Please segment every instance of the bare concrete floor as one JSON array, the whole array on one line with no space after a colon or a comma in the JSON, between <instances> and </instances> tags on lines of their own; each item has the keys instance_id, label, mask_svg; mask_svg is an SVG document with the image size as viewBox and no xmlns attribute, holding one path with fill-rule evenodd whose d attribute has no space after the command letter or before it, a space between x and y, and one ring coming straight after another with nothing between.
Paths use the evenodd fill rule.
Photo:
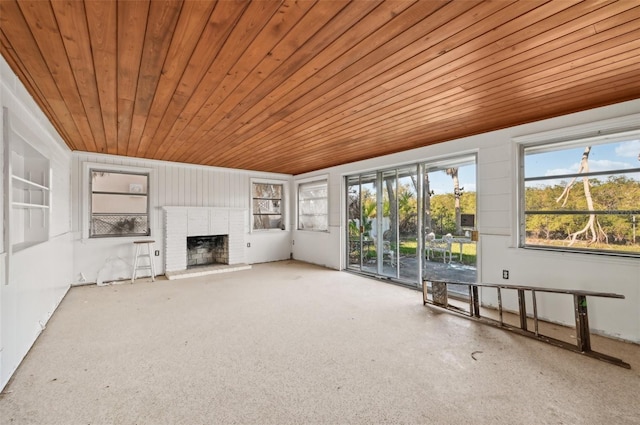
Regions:
<instances>
[{"instance_id":1,"label":"bare concrete floor","mask_svg":"<svg viewBox=\"0 0 640 425\"><path fill-rule=\"evenodd\" d=\"M333 271L293 261L256 265L251 270L173 281L163 280L102 287L73 287L0 398L0 424L370 424L391 423L424 424L640 424L640 346L609 340L605 349L633 365L631 371L421 305L421 292L341 272Z\"/></svg>"}]
</instances>

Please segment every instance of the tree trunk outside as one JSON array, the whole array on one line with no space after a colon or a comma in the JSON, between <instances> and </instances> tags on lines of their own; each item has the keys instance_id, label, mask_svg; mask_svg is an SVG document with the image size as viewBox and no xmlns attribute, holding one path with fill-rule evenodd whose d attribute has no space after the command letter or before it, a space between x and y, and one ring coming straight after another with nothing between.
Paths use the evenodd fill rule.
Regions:
<instances>
[{"instance_id":1,"label":"tree trunk outside","mask_svg":"<svg viewBox=\"0 0 640 425\"><path fill-rule=\"evenodd\" d=\"M461 193L459 185L458 168L456 167L454 168L450 168L446 170L446 173L452 177L453 181L454 188L455 206L455 225L456 227L455 234L459 235L462 234L461 220L461 216L460 199Z\"/></svg>"},{"instance_id":2,"label":"tree trunk outside","mask_svg":"<svg viewBox=\"0 0 640 425\"><path fill-rule=\"evenodd\" d=\"M383 233L383 239L389 241L394 245L397 240L397 200L396 195L394 189L394 183L397 177L393 176L384 180L385 185L387 190L387 194L389 199L389 207L390 225L389 232L386 238L385 238ZM383 216L383 213L379 215Z\"/></svg>"},{"instance_id":3,"label":"tree trunk outside","mask_svg":"<svg viewBox=\"0 0 640 425\"><path fill-rule=\"evenodd\" d=\"M570 241L568 246L572 246L576 241L578 236L589 233L591 234L591 238L590 243L601 242L599 241L605 240L608 244L608 238L606 234L603 230L595 214L590 214L589 219L585 227L578 231L571 233L569 233L568 238ZM582 178L585 197L588 211L594 211L594 207L590 189L589 178L586 176ZM578 173L589 173L589 168L588 159L590 154L591 146L587 146L583 153ZM563 192L556 201L557 202L564 198L563 206L565 205L569 195L570 190L576 180L575 176L566 186Z\"/></svg>"},{"instance_id":4,"label":"tree trunk outside","mask_svg":"<svg viewBox=\"0 0 640 425\"><path fill-rule=\"evenodd\" d=\"M429 233L433 231L432 226L432 218L430 201L431 197L430 192L430 185L428 173L424 171L423 194L423 203L424 217L423 215L425 233Z\"/></svg>"}]
</instances>

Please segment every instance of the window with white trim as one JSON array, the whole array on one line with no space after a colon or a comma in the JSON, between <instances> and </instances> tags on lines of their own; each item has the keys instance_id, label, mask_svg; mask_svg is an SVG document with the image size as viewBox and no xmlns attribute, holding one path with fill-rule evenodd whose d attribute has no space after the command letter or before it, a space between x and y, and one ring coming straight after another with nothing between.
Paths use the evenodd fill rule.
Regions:
<instances>
[{"instance_id":1,"label":"window with white trim","mask_svg":"<svg viewBox=\"0 0 640 425\"><path fill-rule=\"evenodd\" d=\"M149 173L138 173L91 168L89 172L90 176L90 214L89 237L93 238L106 237L141 236L150 236L149 215Z\"/></svg>"},{"instance_id":2,"label":"window with white trim","mask_svg":"<svg viewBox=\"0 0 640 425\"><path fill-rule=\"evenodd\" d=\"M252 184L252 226L253 230L285 229L284 218L284 184L262 181L253 181Z\"/></svg>"},{"instance_id":3,"label":"window with white trim","mask_svg":"<svg viewBox=\"0 0 640 425\"><path fill-rule=\"evenodd\" d=\"M298 230L323 231L328 231L328 184L326 179L302 183L298 184Z\"/></svg>"},{"instance_id":4,"label":"window with white trim","mask_svg":"<svg viewBox=\"0 0 640 425\"><path fill-rule=\"evenodd\" d=\"M522 184L520 246L640 256L640 132L632 132L604 137L598 137L521 147Z\"/></svg>"}]
</instances>

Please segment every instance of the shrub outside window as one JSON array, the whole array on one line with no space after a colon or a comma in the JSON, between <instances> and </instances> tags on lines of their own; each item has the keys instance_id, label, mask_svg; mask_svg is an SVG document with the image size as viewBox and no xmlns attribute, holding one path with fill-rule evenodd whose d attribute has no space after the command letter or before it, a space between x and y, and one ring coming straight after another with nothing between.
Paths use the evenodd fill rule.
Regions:
<instances>
[{"instance_id":1,"label":"shrub outside window","mask_svg":"<svg viewBox=\"0 0 640 425\"><path fill-rule=\"evenodd\" d=\"M280 184L257 182L252 183L252 201L253 229L257 230L280 229L284 230L283 211L283 201L284 185Z\"/></svg>"},{"instance_id":2,"label":"shrub outside window","mask_svg":"<svg viewBox=\"0 0 640 425\"><path fill-rule=\"evenodd\" d=\"M143 174L91 169L90 174L91 178L90 185L91 198L90 203L90 237L146 236L150 235L149 218L149 205L148 192L149 174Z\"/></svg>"},{"instance_id":3,"label":"shrub outside window","mask_svg":"<svg viewBox=\"0 0 640 425\"><path fill-rule=\"evenodd\" d=\"M327 179L323 180L298 184L298 230L328 231L328 190Z\"/></svg>"},{"instance_id":4,"label":"shrub outside window","mask_svg":"<svg viewBox=\"0 0 640 425\"><path fill-rule=\"evenodd\" d=\"M524 168L523 189L523 212L521 222L521 245L525 246L640 256L640 140L635 136L605 142L590 140L521 147Z\"/></svg>"}]
</instances>

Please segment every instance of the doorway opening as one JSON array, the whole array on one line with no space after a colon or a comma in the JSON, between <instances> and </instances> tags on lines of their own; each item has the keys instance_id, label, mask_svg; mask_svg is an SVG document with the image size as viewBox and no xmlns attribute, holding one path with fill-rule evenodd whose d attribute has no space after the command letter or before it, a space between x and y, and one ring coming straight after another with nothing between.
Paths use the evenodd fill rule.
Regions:
<instances>
[{"instance_id":1,"label":"doorway opening","mask_svg":"<svg viewBox=\"0 0 640 425\"><path fill-rule=\"evenodd\" d=\"M386 278L421 289L422 281L441 280L456 282L475 283L477 279L477 256L476 243L472 236L476 228L476 155L467 155L449 159L348 176L346 178L346 223L347 233L346 237L347 269L356 272Z\"/></svg>"}]
</instances>

